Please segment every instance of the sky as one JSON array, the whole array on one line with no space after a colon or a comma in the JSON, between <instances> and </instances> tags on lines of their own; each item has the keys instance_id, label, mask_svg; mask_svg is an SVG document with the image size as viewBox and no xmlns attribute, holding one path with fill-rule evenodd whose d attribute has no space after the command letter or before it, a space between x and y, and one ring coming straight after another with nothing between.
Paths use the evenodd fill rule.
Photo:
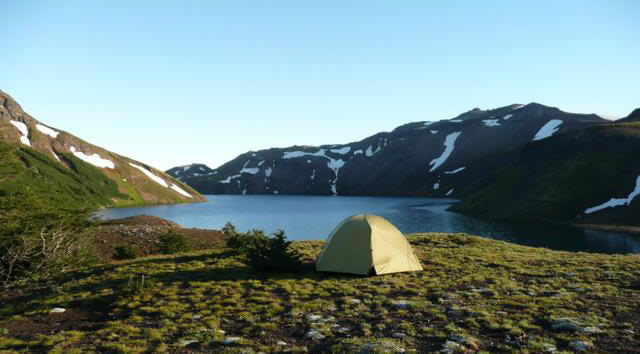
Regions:
<instances>
[{"instance_id":1,"label":"sky","mask_svg":"<svg viewBox=\"0 0 640 354\"><path fill-rule=\"evenodd\" d=\"M277 147L346 143L410 122L451 118L475 107L489 109L516 103L537 102L569 111L623 117L640 105L640 1L571 0L559 1L292 1L243 0L220 1L129 1L24 0L2 2L0 73L0 89L12 95L28 113L46 124L67 131L87 141L161 169L197 162L216 167L246 151Z\"/></svg>"}]
</instances>

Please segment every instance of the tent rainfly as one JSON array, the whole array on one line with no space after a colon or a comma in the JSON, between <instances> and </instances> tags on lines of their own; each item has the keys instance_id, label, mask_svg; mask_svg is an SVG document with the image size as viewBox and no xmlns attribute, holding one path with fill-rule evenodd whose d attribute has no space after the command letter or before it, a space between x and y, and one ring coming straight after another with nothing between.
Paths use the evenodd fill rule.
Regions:
<instances>
[{"instance_id":1,"label":"tent rainfly","mask_svg":"<svg viewBox=\"0 0 640 354\"><path fill-rule=\"evenodd\" d=\"M349 273L367 275L378 275L399 272L418 271L423 269L406 238L395 226L380 216L359 214L348 218L338 225L327 239L326 244L316 262L316 270L326 272Z\"/></svg>"}]
</instances>

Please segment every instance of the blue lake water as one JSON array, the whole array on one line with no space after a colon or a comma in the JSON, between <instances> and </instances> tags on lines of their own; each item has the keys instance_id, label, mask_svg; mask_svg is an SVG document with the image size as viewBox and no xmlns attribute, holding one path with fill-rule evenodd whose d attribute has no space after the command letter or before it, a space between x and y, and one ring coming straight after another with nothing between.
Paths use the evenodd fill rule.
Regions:
<instances>
[{"instance_id":1,"label":"blue lake water","mask_svg":"<svg viewBox=\"0 0 640 354\"><path fill-rule=\"evenodd\" d=\"M101 210L98 215L105 219L120 218L141 214L153 215L177 222L184 227L195 228L220 229L228 220L243 231L254 228L272 232L282 228L291 240L325 239L337 224L351 215L362 213L376 214L388 219L404 233L431 232L467 233L524 245L560 250L608 253L640 253L640 236L615 232L583 229L561 225L521 224L488 221L445 211L456 200L437 198L402 198L322 196L252 195L208 195L209 202L203 203L123 208Z\"/></svg>"}]
</instances>

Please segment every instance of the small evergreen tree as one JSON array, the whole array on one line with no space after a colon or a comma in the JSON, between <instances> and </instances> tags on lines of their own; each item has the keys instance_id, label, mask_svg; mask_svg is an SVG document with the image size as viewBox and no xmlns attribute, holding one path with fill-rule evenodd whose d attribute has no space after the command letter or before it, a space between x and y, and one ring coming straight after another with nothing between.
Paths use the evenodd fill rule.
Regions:
<instances>
[{"instance_id":1,"label":"small evergreen tree","mask_svg":"<svg viewBox=\"0 0 640 354\"><path fill-rule=\"evenodd\" d=\"M186 252L190 251L191 249L186 239L183 235L178 233L174 231L169 231L167 234L160 236L160 251L165 254L172 254Z\"/></svg>"}]
</instances>

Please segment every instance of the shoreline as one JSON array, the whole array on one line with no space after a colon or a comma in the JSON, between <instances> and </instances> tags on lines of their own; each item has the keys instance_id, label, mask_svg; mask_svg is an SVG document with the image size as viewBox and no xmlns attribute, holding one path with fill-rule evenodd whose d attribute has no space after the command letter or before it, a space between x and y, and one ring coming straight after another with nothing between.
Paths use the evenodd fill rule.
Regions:
<instances>
[{"instance_id":1,"label":"shoreline","mask_svg":"<svg viewBox=\"0 0 640 354\"><path fill-rule=\"evenodd\" d=\"M595 224L584 224L570 223L566 225L568 225L585 229L599 230L606 231L611 231L629 234L634 235L640 235L640 226L617 225Z\"/></svg>"}]
</instances>

